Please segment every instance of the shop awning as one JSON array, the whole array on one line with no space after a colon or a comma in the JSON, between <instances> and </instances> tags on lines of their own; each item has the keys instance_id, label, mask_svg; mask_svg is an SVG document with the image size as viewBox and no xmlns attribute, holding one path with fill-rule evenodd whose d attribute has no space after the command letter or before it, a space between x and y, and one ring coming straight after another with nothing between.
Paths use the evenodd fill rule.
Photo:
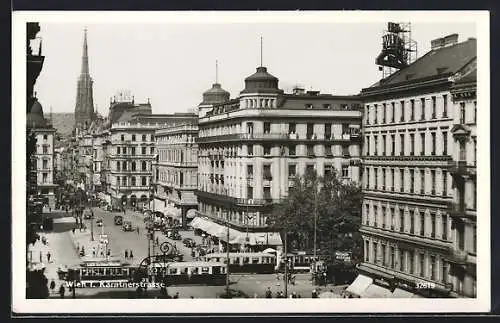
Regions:
<instances>
[{"instance_id":1,"label":"shop awning","mask_svg":"<svg viewBox=\"0 0 500 323\"><path fill-rule=\"evenodd\" d=\"M282 245L281 235L277 232L268 232L256 233L254 232L248 233L229 228L229 244L242 244L247 243L250 245L270 245L277 246ZM214 236L227 243L227 226L222 225L201 217L195 217L191 222L191 227L204 231L210 235ZM248 243L247 240L247 235L248 237Z\"/></svg>"},{"instance_id":2,"label":"shop awning","mask_svg":"<svg viewBox=\"0 0 500 323\"><path fill-rule=\"evenodd\" d=\"M369 277L362 275L358 275L354 281L351 285L347 287L346 291L356 296L361 296L362 293L373 283L373 279Z\"/></svg>"},{"instance_id":3,"label":"shop awning","mask_svg":"<svg viewBox=\"0 0 500 323\"><path fill-rule=\"evenodd\" d=\"M283 245L281 238L281 236L279 232L261 232L259 233L250 233L249 236L249 240L250 245L267 245L278 246Z\"/></svg>"},{"instance_id":4,"label":"shop awning","mask_svg":"<svg viewBox=\"0 0 500 323\"><path fill-rule=\"evenodd\" d=\"M163 209L163 214L168 217L176 218L180 218L181 216L181 210L173 206L168 206Z\"/></svg>"},{"instance_id":5,"label":"shop awning","mask_svg":"<svg viewBox=\"0 0 500 323\"><path fill-rule=\"evenodd\" d=\"M191 209L189 210L188 210L186 214L186 218L191 219L195 218L197 214L197 211L195 209Z\"/></svg>"},{"instance_id":6,"label":"shop awning","mask_svg":"<svg viewBox=\"0 0 500 323\"><path fill-rule=\"evenodd\" d=\"M411 298L416 295L412 293L402 289L398 288L396 288L393 292L391 296L391 298Z\"/></svg>"},{"instance_id":7,"label":"shop awning","mask_svg":"<svg viewBox=\"0 0 500 323\"><path fill-rule=\"evenodd\" d=\"M390 290L374 284L372 284L363 292L359 295L363 298L390 298L392 294Z\"/></svg>"}]
</instances>

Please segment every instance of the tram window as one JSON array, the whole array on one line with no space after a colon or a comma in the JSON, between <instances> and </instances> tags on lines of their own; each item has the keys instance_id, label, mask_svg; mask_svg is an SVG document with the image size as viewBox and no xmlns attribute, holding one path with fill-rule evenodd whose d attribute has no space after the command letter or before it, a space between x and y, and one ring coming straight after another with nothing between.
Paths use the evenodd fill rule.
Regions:
<instances>
[{"instance_id":1,"label":"tram window","mask_svg":"<svg viewBox=\"0 0 500 323\"><path fill-rule=\"evenodd\" d=\"M169 274L173 275L177 274L177 268L170 268L169 270Z\"/></svg>"},{"instance_id":2,"label":"tram window","mask_svg":"<svg viewBox=\"0 0 500 323\"><path fill-rule=\"evenodd\" d=\"M236 264L240 264L240 259L241 258L237 257L233 259L232 258L233 262L231 263Z\"/></svg>"},{"instance_id":3,"label":"tram window","mask_svg":"<svg viewBox=\"0 0 500 323\"><path fill-rule=\"evenodd\" d=\"M252 257L252 264L258 264L259 262L259 258L257 257Z\"/></svg>"},{"instance_id":4,"label":"tram window","mask_svg":"<svg viewBox=\"0 0 500 323\"><path fill-rule=\"evenodd\" d=\"M184 268L183 271L184 274L188 274L189 272L189 268Z\"/></svg>"},{"instance_id":5,"label":"tram window","mask_svg":"<svg viewBox=\"0 0 500 323\"><path fill-rule=\"evenodd\" d=\"M194 267L192 270L192 274L198 274L199 272L199 268L198 267Z\"/></svg>"},{"instance_id":6,"label":"tram window","mask_svg":"<svg viewBox=\"0 0 500 323\"><path fill-rule=\"evenodd\" d=\"M88 270L84 268L82 269L81 270L80 275L83 276L87 276L88 274Z\"/></svg>"},{"instance_id":7,"label":"tram window","mask_svg":"<svg viewBox=\"0 0 500 323\"><path fill-rule=\"evenodd\" d=\"M209 267L202 267L202 274L208 274L209 272Z\"/></svg>"},{"instance_id":8,"label":"tram window","mask_svg":"<svg viewBox=\"0 0 500 323\"><path fill-rule=\"evenodd\" d=\"M124 276L129 276L130 270L129 268L124 268L122 269L121 270L121 275Z\"/></svg>"},{"instance_id":9,"label":"tram window","mask_svg":"<svg viewBox=\"0 0 500 323\"><path fill-rule=\"evenodd\" d=\"M249 262L249 258L248 257L244 257L243 260L243 264L248 264Z\"/></svg>"}]
</instances>

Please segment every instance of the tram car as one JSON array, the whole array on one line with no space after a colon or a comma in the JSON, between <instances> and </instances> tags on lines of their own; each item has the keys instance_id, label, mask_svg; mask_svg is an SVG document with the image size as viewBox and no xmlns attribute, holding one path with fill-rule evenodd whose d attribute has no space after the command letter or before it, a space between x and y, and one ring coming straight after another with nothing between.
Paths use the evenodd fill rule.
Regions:
<instances>
[{"instance_id":1,"label":"tram car","mask_svg":"<svg viewBox=\"0 0 500 323\"><path fill-rule=\"evenodd\" d=\"M314 262L314 255L307 254L300 252L295 253L288 253L287 256L288 261L290 270L296 273L307 273L311 272ZM280 272L283 272L285 264L282 260L278 267ZM316 256L316 262L322 261L320 260L322 259L318 256Z\"/></svg>"},{"instance_id":2,"label":"tram car","mask_svg":"<svg viewBox=\"0 0 500 323\"><path fill-rule=\"evenodd\" d=\"M229 253L229 269L230 273L244 273L267 274L274 273L276 264L276 256L266 253L260 252L262 253ZM205 255L205 261L226 263L227 255L226 253L212 253Z\"/></svg>"},{"instance_id":3,"label":"tram car","mask_svg":"<svg viewBox=\"0 0 500 323\"><path fill-rule=\"evenodd\" d=\"M84 287L93 287L98 286L103 282L121 282L125 283L131 281L137 268L129 265L130 264L118 261L84 261L79 267L73 268L68 271L68 279Z\"/></svg>"},{"instance_id":4,"label":"tram car","mask_svg":"<svg viewBox=\"0 0 500 323\"><path fill-rule=\"evenodd\" d=\"M201 261L196 261L194 262L180 262L154 263L150 265L148 270L150 275L155 277L155 281L159 281L164 282L167 286L178 285L211 285L218 286L226 284L226 265L222 263Z\"/></svg>"}]
</instances>

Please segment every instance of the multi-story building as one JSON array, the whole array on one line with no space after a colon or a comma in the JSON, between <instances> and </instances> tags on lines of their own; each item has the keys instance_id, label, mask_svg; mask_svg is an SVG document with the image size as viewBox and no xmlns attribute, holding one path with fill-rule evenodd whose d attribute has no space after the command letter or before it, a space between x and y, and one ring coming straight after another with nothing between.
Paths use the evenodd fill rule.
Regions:
<instances>
[{"instance_id":1,"label":"multi-story building","mask_svg":"<svg viewBox=\"0 0 500 323\"><path fill-rule=\"evenodd\" d=\"M136 104L133 97L123 92L113 98L111 105L109 115L106 123L101 131L103 137L104 147L107 153L102 162L107 173L104 185L108 187L107 192L110 196L111 203L116 207L121 207L125 205L138 208L149 207L150 198L153 194L153 165L156 160L155 141L155 130L192 120L193 115L184 113L166 114L153 114L149 101L144 104Z\"/></svg>"},{"instance_id":2,"label":"multi-story building","mask_svg":"<svg viewBox=\"0 0 500 323\"><path fill-rule=\"evenodd\" d=\"M30 130L34 134L36 141L36 147L33 155L32 162L33 162L32 169L36 169L36 195L43 198L48 207L55 208L55 190L57 186L54 182L55 171L54 170L54 135L56 131L46 120L43 116L43 109L40 103L36 99L27 118Z\"/></svg>"},{"instance_id":3,"label":"multi-story building","mask_svg":"<svg viewBox=\"0 0 500 323\"><path fill-rule=\"evenodd\" d=\"M458 34L432 41L432 50L413 63L361 92L365 110L363 121L364 157L362 223L361 229L364 245L364 261L359 268L362 274L372 279L376 296L383 297L387 295L402 293L409 297L413 294L430 297L449 296L457 287L451 284L449 255L455 243L450 215L448 207L453 198L452 178L449 168L453 153L452 132L456 111L453 107L450 76L459 71L476 58L476 39L471 39L457 44ZM419 288L419 286L432 286L432 288Z\"/></svg>"},{"instance_id":4,"label":"multi-story building","mask_svg":"<svg viewBox=\"0 0 500 323\"><path fill-rule=\"evenodd\" d=\"M448 259L451 266L450 270L453 295L457 296L476 297L476 286L477 220L476 212L477 206L477 183L476 178L477 152L477 104L476 93L477 83L476 60L473 60L455 75L452 79L454 83L451 92L453 103L453 125L451 132L454 140L452 146L453 158L452 167L450 171L453 178L453 200L449 212L452 222L452 234L454 238L451 255Z\"/></svg>"},{"instance_id":5,"label":"multi-story building","mask_svg":"<svg viewBox=\"0 0 500 323\"><path fill-rule=\"evenodd\" d=\"M206 104L200 105L198 175L198 189L199 215L206 222L211 220L210 233L226 241L223 226L229 225L232 229L229 243L241 244L245 243L256 249L283 245L278 232L269 232L267 218L274 202L286 197L296 175L305 173L308 169L315 170L321 176L335 168L345 179L360 181L360 129L362 115L359 98L355 96L339 96L295 89L293 93L286 93L278 87L278 79L267 72L267 68L260 66L255 73L245 79L245 87L240 93L239 97L212 104L212 108L206 112Z\"/></svg>"},{"instance_id":6,"label":"multi-story building","mask_svg":"<svg viewBox=\"0 0 500 323\"><path fill-rule=\"evenodd\" d=\"M193 211L197 209L197 199L194 192L197 188L198 163L197 165L198 151L198 147L196 140L198 133L198 125L197 127L198 116L193 114L191 123L176 125L156 130L155 135L155 141L158 158L155 167L155 198L153 206L154 210L162 212L173 221L177 220L185 228L187 224L187 216L194 217L195 213Z\"/></svg>"},{"instance_id":7,"label":"multi-story building","mask_svg":"<svg viewBox=\"0 0 500 323\"><path fill-rule=\"evenodd\" d=\"M108 151L108 155L111 172L111 186L112 202L117 205L128 205L134 207L142 207L142 204L148 203L151 192L151 187L152 165L155 159L154 132L159 126L155 124L147 124L124 122L119 122L111 125L109 130L110 136L111 146Z\"/></svg>"}]
</instances>

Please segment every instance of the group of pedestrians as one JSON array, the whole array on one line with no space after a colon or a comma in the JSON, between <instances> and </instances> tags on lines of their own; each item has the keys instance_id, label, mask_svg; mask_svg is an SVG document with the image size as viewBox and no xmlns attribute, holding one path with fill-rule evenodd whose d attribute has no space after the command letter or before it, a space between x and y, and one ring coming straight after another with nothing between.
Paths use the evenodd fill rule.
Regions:
<instances>
[{"instance_id":1,"label":"group of pedestrians","mask_svg":"<svg viewBox=\"0 0 500 323\"><path fill-rule=\"evenodd\" d=\"M272 292L270 287L268 287L265 294L265 298L273 298ZM287 298L283 291L279 291L277 292L276 293L276 297L274 298ZM289 298L301 298L301 295L296 292L292 292L289 296Z\"/></svg>"},{"instance_id":2,"label":"group of pedestrians","mask_svg":"<svg viewBox=\"0 0 500 323\"><path fill-rule=\"evenodd\" d=\"M125 259L133 259L134 255L133 257L133 250L131 249L129 250L125 249L124 253Z\"/></svg>"}]
</instances>

